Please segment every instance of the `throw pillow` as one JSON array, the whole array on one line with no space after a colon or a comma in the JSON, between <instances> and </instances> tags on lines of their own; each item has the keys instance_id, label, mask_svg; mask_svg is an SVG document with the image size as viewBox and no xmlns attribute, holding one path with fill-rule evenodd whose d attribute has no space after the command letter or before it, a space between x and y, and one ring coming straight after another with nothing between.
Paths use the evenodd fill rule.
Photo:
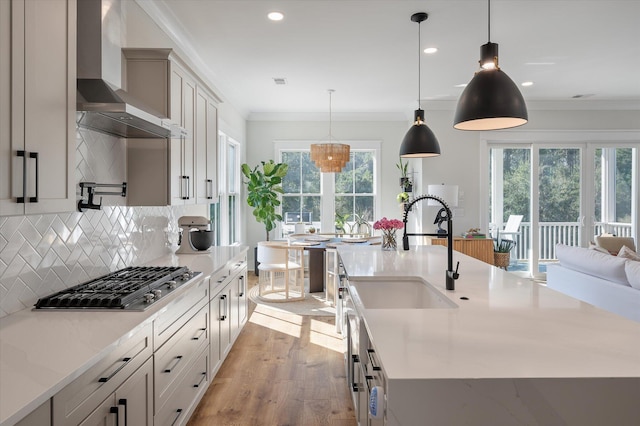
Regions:
<instances>
[{"instance_id":1,"label":"throw pillow","mask_svg":"<svg viewBox=\"0 0 640 426\"><path fill-rule=\"evenodd\" d=\"M628 247L626 246L622 246L622 247L618 253L617 256L623 258L630 259L636 261L640 261L640 255L636 253Z\"/></svg>"},{"instance_id":2,"label":"throw pillow","mask_svg":"<svg viewBox=\"0 0 640 426\"><path fill-rule=\"evenodd\" d=\"M625 271L629 282L632 287L636 289L640 290L640 262L635 262L627 261L625 265Z\"/></svg>"},{"instance_id":3,"label":"throw pillow","mask_svg":"<svg viewBox=\"0 0 640 426\"><path fill-rule=\"evenodd\" d=\"M592 242L590 242L589 247L590 250L594 250L602 253L609 254L610 254L610 252L604 248L596 245Z\"/></svg>"}]
</instances>

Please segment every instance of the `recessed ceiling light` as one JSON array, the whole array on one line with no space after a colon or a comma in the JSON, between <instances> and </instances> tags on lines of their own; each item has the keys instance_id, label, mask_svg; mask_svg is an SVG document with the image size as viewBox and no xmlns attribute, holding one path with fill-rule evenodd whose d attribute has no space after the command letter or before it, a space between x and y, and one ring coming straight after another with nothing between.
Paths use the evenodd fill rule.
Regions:
<instances>
[{"instance_id":1,"label":"recessed ceiling light","mask_svg":"<svg viewBox=\"0 0 640 426\"><path fill-rule=\"evenodd\" d=\"M282 77L274 77L273 80L276 85L286 85L287 83L286 78Z\"/></svg>"},{"instance_id":2,"label":"recessed ceiling light","mask_svg":"<svg viewBox=\"0 0 640 426\"><path fill-rule=\"evenodd\" d=\"M520 84L523 86L526 87L532 86L534 83L531 81L527 81Z\"/></svg>"},{"instance_id":3,"label":"recessed ceiling light","mask_svg":"<svg viewBox=\"0 0 640 426\"><path fill-rule=\"evenodd\" d=\"M429 54L433 54L437 52L439 50L435 47L431 47L424 49L424 53Z\"/></svg>"},{"instance_id":4,"label":"recessed ceiling light","mask_svg":"<svg viewBox=\"0 0 640 426\"><path fill-rule=\"evenodd\" d=\"M453 87L459 88L463 88L467 86L467 83L462 83L464 84L458 84Z\"/></svg>"},{"instance_id":5,"label":"recessed ceiling light","mask_svg":"<svg viewBox=\"0 0 640 426\"><path fill-rule=\"evenodd\" d=\"M267 18L273 21L279 21L283 20L284 16L284 14L280 12L270 12L267 16L269 17Z\"/></svg>"}]
</instances>

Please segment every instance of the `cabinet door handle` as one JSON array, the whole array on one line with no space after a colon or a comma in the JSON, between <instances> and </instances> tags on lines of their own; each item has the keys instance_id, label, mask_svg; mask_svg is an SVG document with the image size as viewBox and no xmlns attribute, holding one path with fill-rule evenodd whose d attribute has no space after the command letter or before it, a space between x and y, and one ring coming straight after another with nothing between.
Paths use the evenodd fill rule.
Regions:
<instances>
[{"instance_id":1,"label":"cabinet door handle","mask_svg":"<svg viewBox=\"0 0 640 426\"><path fill-rule=\"evenodd\" d=\"M201 379L198 383L193 385L194 388L198 388L206 379L206 372L204 372L200 374L202 374L202 378Z\"/></svg>"},{"instance_id":2,"label":"cabinet door handle","mask_svg":"<svg viewBox=\"0 0 640 426\"><path fill-rule=\"evenodd\" d=\"M193 340L199 340L200 337L206 332L206 328L199 328L201 329L197 330L201 332L196 336L191 339Z\"/></svg>"},{"instance_id":3,"label":"cabinet door handle","mask_svg":"<svg viewBox=\"0 0 640 426\"><path fill-rule=\"evenodd\" d=\"M109 376L105 377L101 377L98 381L101 383L105 383L109 381L111 379L127 365L132 359L131 357L126 357L119 361L124 363L109 375Z\"/></svg>"},{"instance_id":4,"label":"cabinet door handle","mask_svg":"<svg viewBox=\"0 0 640 426\"><path fill-rule=\"evenodd\" d=\"M241 289L239 293L239 297L243 297L246 291L245 284L245 279L244 275L240 275L239 279L241 283Z\"/></svg>"},{"instance_id":5,"label":"cabinet door handle","mask_svg":"<svg viewBox=\"0 0 640 426\"><path fill-rule=\"evenodd\" d=\"M226 295L222 295L221 297L220 295L220 301L224 302L224 306L221 310L220 320L223 321L227 320L226 319L227 307Z\"/></svg>"},{"instance_id":6,"label":"cabinet door handle","mask_svg":"<svg viewBox=\"0 0 640 426\"><path fill-rule=\"evenodd\" d=\"M189 199L188 188L189 186L188 181L189 177L185 175L183 175L182 177L181 175L182 183L182 197L180 197L184 200L188 200Z\"/></svg>"},{"instance_id":7,"label":"cabinet door handle","mask_svg":"<svg viewBox=\"0 0 640 426\"><path fill-rule=\"evenodd\" d=\"M222 276L221 279L218 280L217 283L221 283L225 281L224 280L228 277L226 276Z\"/></svg>"},{"instance_id":8,"label":"cabinet door handle","mask_svg":"<svg viewBox=\"0 0 640 426\"><path fill-rule=\"evenodd\" d=\"M376 371L381 371L381 367L377 365L377 362L376 362L374 357L375 351L374 349L367 349L368 356L373 370Z\"/></svg>"},{"instance_id":9,"label":"cabinet door handle","mask_svg":"<svg viewBox=\"0 0 640 426\"><path fill-rule=\"evenodd\" d=\"M181 409L177 409L176 411L177 415L176 416L171 424L171 426L175 425L181 415L183 410Z\"/></svg>"},{"instance_id":10,"label":"cabinet door handle","mask_svg":"<svg viewBox=\"0 0 640 426\"><path fill-rule=\"evenodd\" d=\"M120 418L119 411L119 407L110 407L110 413L116 415L116 420L115 424L118 426L120 425Z\"/></svg>"},{"instance_id":11,"label":"cabinet door handle","mask_svg":"<svg viewBox=\"0 0 640 426\"><path fill-rule=\"evenodd\" d=\"M39 154L36 152L30 152L29 157L35 159L36 168L35 171L35 197L30 197L29 201L37 203L39 198Z\"/></svg>"},{"instance_id":12,"label":"cabinet door handle","mask_svg":"<svg viewBox=\"0 0 640 426\"><path fill-rule=\"evenodd\" d=\"M124 412L122 416L124 420L124 426L127 426L128 419L127 408L127 400L125 399L119 399L118 404L118 408L119 410L122 406ZM119 421L120 415L119 413L118 416L118 421ZM119 422L117 424L119 426Z\"/></svg>"},{"instance_id":13,"label":"cabinet door handle","mask_svg":"<svg viewBox=\"0 0 640 426\"><path fill-rule=\"evenodd\" d=\"M182 360L183 356L179 355L180 356L176 356L174 362L173 366L170 367L164 370L164 373L171 373L173 369L175 369L181 360Z\"/></svg>"},{"instance_id":14,"label":"cabinet door handle","mask_svg":"<svg viewBox=\"0 0 640 426\"><path fill-rule=\"evenodd\" d=\"M25 203L26 194L27 190L27 158L26 151L22 150L18 150L17 152L17 156L22 158L22 162L23 168L22 195L21 197L17 197L16 202L19 203Z\"/></svg>"},{"instance_id":15,"label":"cabinet door handle","mask_svg":"<svg viewBox=\"0 0 640 426\"><path fill-rule=\"evenodd\" d=\"M207 193L207 199L212 199L213 197L213 183L212 179L206 179Z\"/></svg>"}]
</instances>

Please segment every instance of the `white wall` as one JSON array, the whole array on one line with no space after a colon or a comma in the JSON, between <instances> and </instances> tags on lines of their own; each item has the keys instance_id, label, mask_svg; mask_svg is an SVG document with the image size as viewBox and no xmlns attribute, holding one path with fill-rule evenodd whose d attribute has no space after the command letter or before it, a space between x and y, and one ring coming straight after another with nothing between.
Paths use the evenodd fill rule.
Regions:
<instances>
[{"instance_id":1,"label":"white wall","mask_svg":"<svg viewBox=\"0 0 640 426\"><path fill-rule=\"evenodd\" d=\"M459 205L465 214L454 218L454 233L460 233L470 228L481 227L486 231L485 224L480 223L480 167L487 167L480 158L481 136L487 136L479 132L464 132L452 128L454 110L450 109L430 111L426 108L426 122L436 135L441 146L441 156L432 158L410 160L410 167L418 171L419 193L424 193L427 185L437 183L456 184L464 194ZM401 217L395 198L399 190L398 183L399 173L395 165L398 161L398 152L402 140L411 123L404 121L335 121L335 114L331 132L337 140L380 140L382 148L381 169L381 191L382 215L389 217ZM530 108L528 124L510 132L526 132L546 130L586 131L593 130L640 130L640 111L540 110ZM321 121L249 121L247 131L247 162L252 166L262 161L274 158L274 141L289 140L320 140L327 137L329 123ZM258 241L264 239L264 228L254 220L249 210L247 214L247 244L253 246ZM425 206L421 209L425 232L436 229L432 224L437 208Z\"/></svg>"}]
</instances>

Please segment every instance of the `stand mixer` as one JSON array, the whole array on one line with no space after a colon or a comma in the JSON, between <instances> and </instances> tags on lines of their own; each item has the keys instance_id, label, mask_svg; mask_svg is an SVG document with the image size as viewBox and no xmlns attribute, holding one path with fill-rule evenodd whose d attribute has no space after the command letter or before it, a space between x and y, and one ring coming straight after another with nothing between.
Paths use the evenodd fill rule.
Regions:
<instances>
[{"instance_id":1,"label":"stand mixer","mask_svg":"<svg viewBox=\"0 0 640 426\"><path fill-rule=\"evenodd\" d=\"M179 247L175 254L200 254L210 252L210 248L213 243L213 231L208 230L210 221L207 218L199 216L183 216L178 219L178 224L182 229L181 236L179 242Z\"/></svg>"}]
</instances>

